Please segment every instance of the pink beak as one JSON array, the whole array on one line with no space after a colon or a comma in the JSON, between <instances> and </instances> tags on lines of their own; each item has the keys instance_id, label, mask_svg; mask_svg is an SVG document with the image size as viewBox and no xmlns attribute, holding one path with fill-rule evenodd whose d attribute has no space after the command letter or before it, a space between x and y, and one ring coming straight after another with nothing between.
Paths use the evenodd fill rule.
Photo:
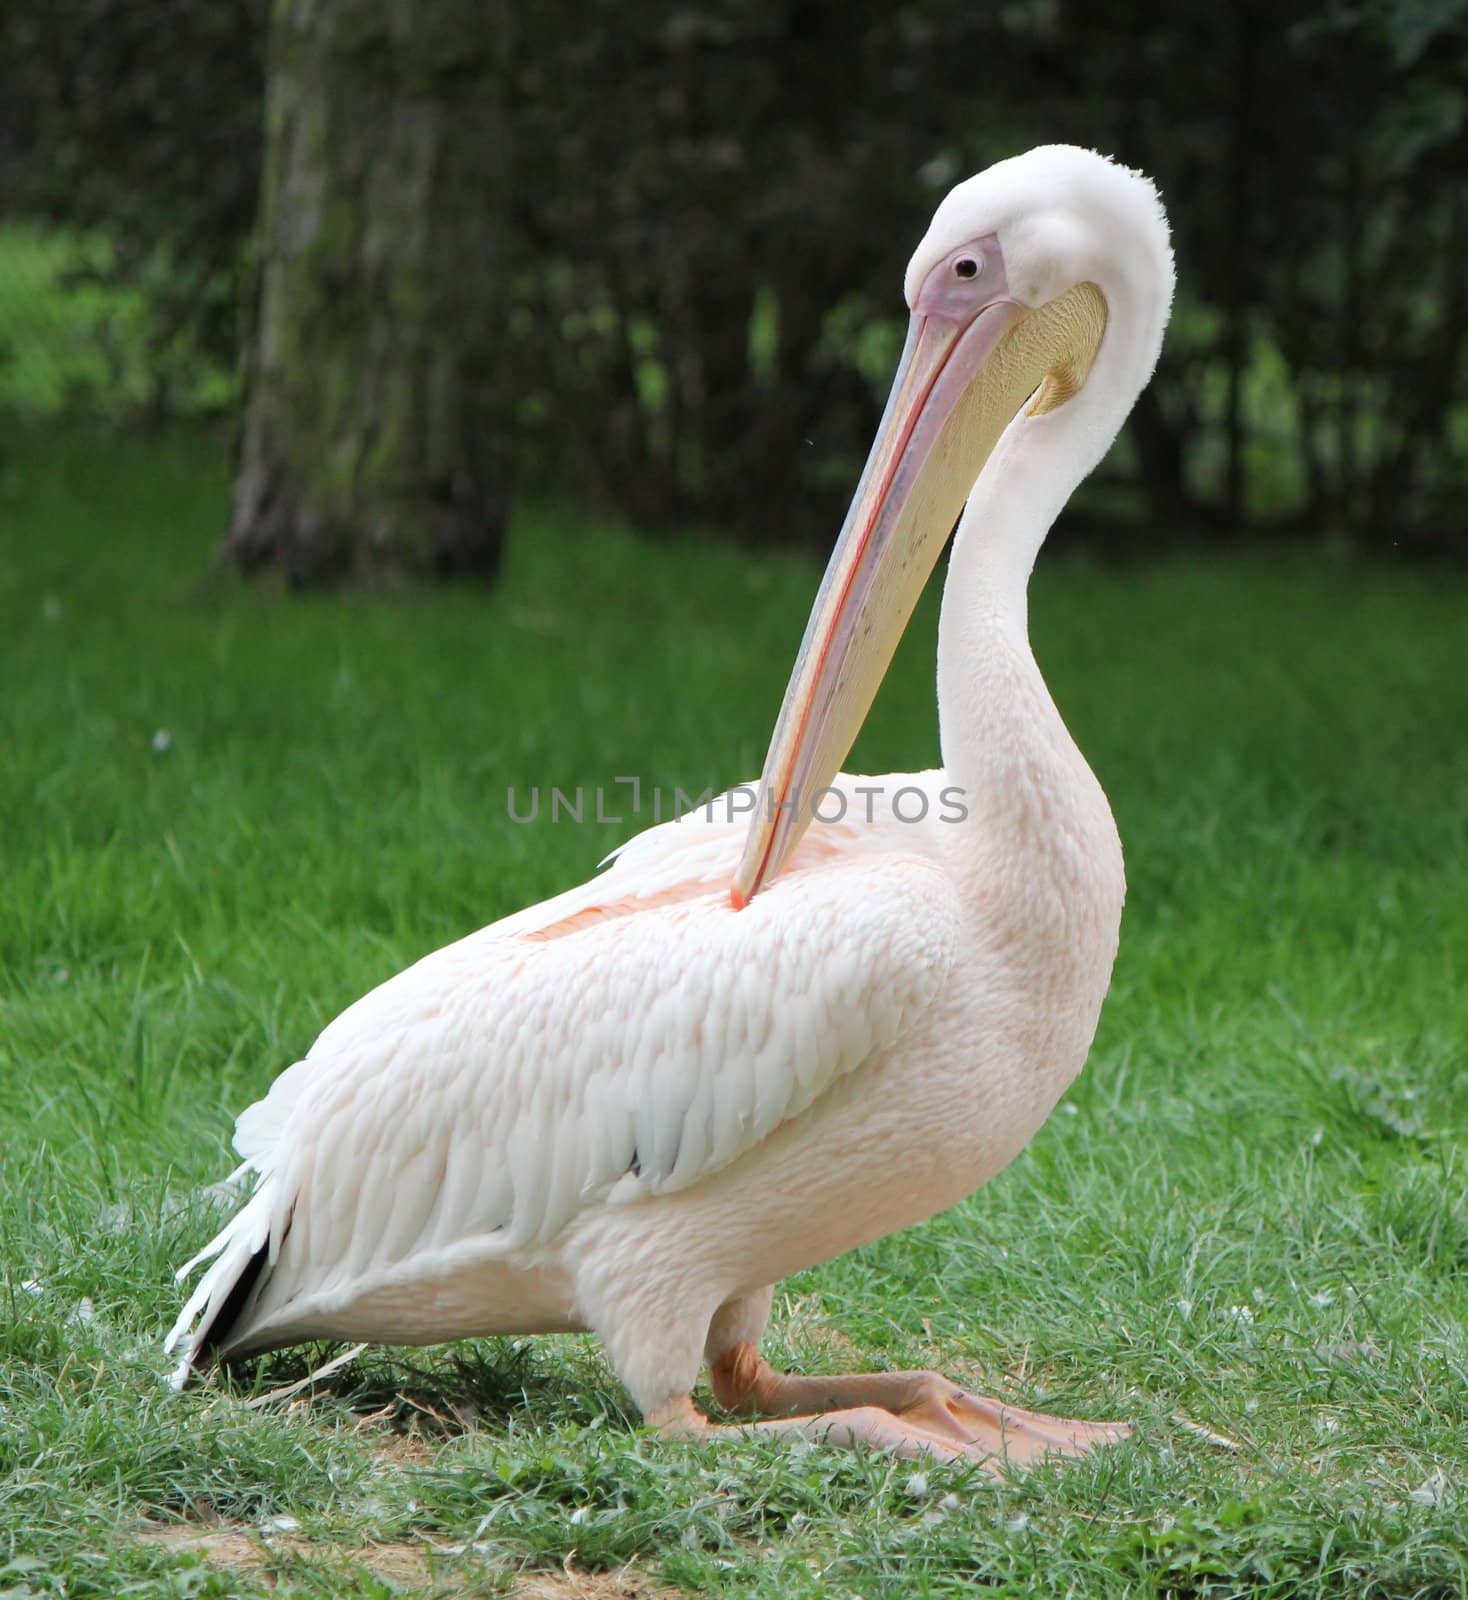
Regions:
<instances>
[{"instance_id":1,"label":"pink beak","mask_svg":"<svg viewBox=\"0 0 1468 1600\"><path fill-rule=\"evenodd\" d=\"M749 835L732 887L732 904L740 909L778 872L810 823L864 721L914 606L972 487L977 469L952 421L1002 339L1028 309L1009 298L998 241L992 235L952 253L930 270L913 305L906 343L873 446L816 599L768 752Z\"/></svg>"}]
</instances>

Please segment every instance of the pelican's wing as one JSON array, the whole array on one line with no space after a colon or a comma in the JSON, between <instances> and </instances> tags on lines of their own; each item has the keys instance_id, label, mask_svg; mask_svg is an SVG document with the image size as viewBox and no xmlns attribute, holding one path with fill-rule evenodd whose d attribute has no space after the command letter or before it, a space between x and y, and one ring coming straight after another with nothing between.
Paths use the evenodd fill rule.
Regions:
<instances>
[{"instance_id":1,"label":"pelican's wing","mask_svg":"<svg viewBox=\"0 0 1468 1600\"><path fill-rule=\"evenodd\" d=\"M200 1284L174 1334L213 1320L211 1309L257 1255L281 1280L253 1296L257 1307L328 1282L336 1292L444 1251L504 1255L554 1238L584 1207L685 1188L738 1159L874 1053L890 1046L939 993L957 942L957 908L946 876L895 828L816 829L785 873L741 912L731 910L727 890L748 818L669 823L633 841L594 882L434 953L353 1005L238 1123L237 1147L259 1179L253 1198L213 1244L221 1259Z\"/></svg>"}]
</instances>

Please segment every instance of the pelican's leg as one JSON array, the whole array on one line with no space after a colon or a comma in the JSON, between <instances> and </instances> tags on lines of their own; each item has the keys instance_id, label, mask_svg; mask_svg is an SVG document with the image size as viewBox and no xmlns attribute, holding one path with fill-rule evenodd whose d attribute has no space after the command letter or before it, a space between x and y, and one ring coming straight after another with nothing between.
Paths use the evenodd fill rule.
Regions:
<instances>
[{"instance_id":1,"label":"pelican's leg","mask_svg":"<svg viewBox=\"0 0 1468 1600\"><path fill-rule=\"evenodd\" d=\"M721 1405L734 1412L777 1419L753 1424L754 1428L800 1435L813 1441L847 1445L863 1443L904 1456L928 1456L946 1461L962 1456L983 1459L997 1473L1007 1466L1026 1466L1046 1455L1074 1456L1126 1437L1131 1430L1126 1424L1079 1421L1030 1412L966 1391L934 1371L917 1371L810 1378L776 1373L748 1342L729 1346L711 1366L713 1390ZM680 1428L727 1435L751 1432L751 1424L712 1429L687 1402ZM669 1415L660 1424L670 1431L679 1431L680 1418Z\"/></svg>"}]
</instances>

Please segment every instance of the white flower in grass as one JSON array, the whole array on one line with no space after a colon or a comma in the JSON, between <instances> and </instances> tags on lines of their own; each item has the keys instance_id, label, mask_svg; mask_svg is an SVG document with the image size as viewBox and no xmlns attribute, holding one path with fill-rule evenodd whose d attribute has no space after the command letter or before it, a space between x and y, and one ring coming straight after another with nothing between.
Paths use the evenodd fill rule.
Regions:
<instances>
[{"instance_id":1,"label":"white flower in grass","mask_svg":"<svg viewBox=\"0 0 1468 1600\"><path fill-rule=\"evenodd\" d=\"M582 1506L572 1510L568 1519L571 1525L578 1526L586 1524L590 1516L589 1508Z\"/></svg>"},{"instance_id":2,"label":"white flower in grass","mask_svg":"<svg viewBox=\"0 0 1468 1600\"><path fill-rule=\"evenodd\" d=\"M1318 1308L1327 1308L1334 1304L1335 1298L1334 1290L1324 1289L1312 1293L1309 1297L1311 1303Z\"/></svg>"},{"instance_id":3,"label":"white flower in grass","mask_svg":"<svg viewBox=\"0 0 1468 1600\"><path fill-rule=\"evenodd\" d=\"M1449 1481L1443 1468L1437 1467L1423 1483L1410 1492L1409 1498L1417 1504L1429 1507L1438 1507L1445 1503L1449 1496Z\"/></svg>"},{"instance_id":4,"label":"white flower in grass","mask_svg":"<svg viewBox=\"0 0 1468 1600\"><path fill-rule=\"evenodd\" d=\"M911 1499L922 1499L926 1497L929 1489L929 1481L927 1475L921 1472L914 1472L905 1480L904 1491Z\"/></svg>"},{"instance_id":5,"label":"white flower in grass","mask_svg":"<svg viewBox=\"0 0 1468 1600\"><path fill-rule=\"evenodd\" d=\"M166 728L159 728L153 733L151 741L151 747L155 754L165 754L172 746L172 733Z\"/></svg>"},{"instance_id":6,"label":"white flower in grass","mask_svg":"<svg viewBox=\"0 0 1468 1600\"><path fill-rule=\"evenodd\" d=\"M1237 1304L1228 1308L1226 1315L1241 1326L1252 1326L1255 1320L1254 1310L1247 1304Z\"/></svg>"},{"instance_id":7,"label":"white flower in grass","mask_svg":"<svg viewBox=\"0 0 1468 1600\"><path fill-rule=\"evenodd\" d=\"M960 1510L963 1504L956 1494L950 1492L945 1494L937 1501L936 1506L924 1512L920 1520L920 1525L925 1528L934 1528L941 1524L946 1518ZM914 1474L923 1480L925 1494L927 1486L926 1474Z\"/></svg>"}]
</instances>

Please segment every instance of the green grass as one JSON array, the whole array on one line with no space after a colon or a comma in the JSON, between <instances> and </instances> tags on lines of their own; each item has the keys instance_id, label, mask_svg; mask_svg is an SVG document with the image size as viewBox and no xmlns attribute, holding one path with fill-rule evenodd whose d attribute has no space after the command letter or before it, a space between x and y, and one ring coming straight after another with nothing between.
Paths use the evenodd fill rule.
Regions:
<instances>
[{"instance_id":1,"label":"green grass","mask_svg":"<svg viewBox=\"0 0 1468 1600\"><path fill-rule=\"evenodd\" d=\"M446 1593L494 1592L526 1567L636 1570L688 1592L768 1596L1130 1595L1457 1596L1468 1592L1468 1200L1468 989L1468 586L1462 575L1358 571L1306 557L1188 558L1129 570L1042 560L1032 604L1037 648L1065 714L1111 795L1128 851L1131 891L1115 983L1088 1071L1025 1156L958 1210L783 1286L770 1354L810 1370L934 1362L1030 1405L1139 1420L1136 1439L1098 1458L993 1485L972 1473L766 1445L703 1450L647 1440L589 1340L491 1341L426 1353L372 1352L296 1403L247 1401L310 1370L322 1350L281 1354L247 1379L173 1396L158 1341L178 1302L168 1271L202 1240L214 1214L199 1189L227 1171L230 1120L342 1005L425 950L587 874L622 828L510 824L505 785L594 783L626 771L685 789L753 774L817 576L811 565L525 513L500 590L299 599L205 576L227 493L223 464L184 450L19 440L0 479L0 842L0 1596L388 1595L393 1581L369 1543L442 1550L430 1562ZM857 753L867 770L926 764L935 752L929 596ZM254 1528L284 1516L301 1527L248 1567L139 1537L145 1519ZM1207 1443L1177 1417L1230 1436L1235 1452Z\"/></svg>"}]
</instances>

